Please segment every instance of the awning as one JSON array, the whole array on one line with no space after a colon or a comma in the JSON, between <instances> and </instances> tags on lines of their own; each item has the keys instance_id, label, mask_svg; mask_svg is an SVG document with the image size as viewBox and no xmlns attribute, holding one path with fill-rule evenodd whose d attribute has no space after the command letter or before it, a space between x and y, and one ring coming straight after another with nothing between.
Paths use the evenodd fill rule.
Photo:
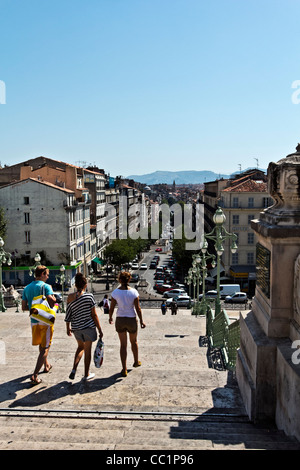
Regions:
<instances>
[{"instance_id":1,"label":"awning","mask_svg":"<svg viewBox=\"0 0 300 470\"><path fill-rule=\"evenodd\" d=\"M101 259L97 257L96 257L91 261L93 261L101 265L105 264L103 263L105 262Z\"/></svg>"},{"instance_id":2,"label":"awning","mask_svg":"<svg viewBox=\"0 0 300 470\"><path fill-rule=\"evenodd\" d=\"M209 271L210 276L214 278L217 277L217 270L218 268L216 267ZM223 266L220 266L220 274L224 272L224 270Z\"/></svg>"},{"instance_id":3,"label":"awning","mask_svg":"<svg viewBox=\"0 0 300 470\"><path fill-rule=\"evenodd\" d=\"M236 265L234 266L230 266L230 275L234 278L242 278L249 279L247 278L255 279L256 277L256 266L254 265Z\"/></svg>"}]
</instances>

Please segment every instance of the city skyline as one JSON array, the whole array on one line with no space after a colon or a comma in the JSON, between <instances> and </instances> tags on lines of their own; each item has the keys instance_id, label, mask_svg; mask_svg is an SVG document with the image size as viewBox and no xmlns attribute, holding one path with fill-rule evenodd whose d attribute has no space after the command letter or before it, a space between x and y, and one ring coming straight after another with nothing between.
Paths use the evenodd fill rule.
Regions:
<instances>
[{"instance_id":1,"label":"city skyline","mask_svg":"<svg viewBox=\"0 0 300 470\"><path fill-rule=\"evenodd\" d=\"M142 175L158 171L208 170L228 174L251 167L267 168L270 161L276 161L293 152L300 138L300 81L297 19L300 12L300 5L291 0L253 2L182 0L121 1L93 0L84 3L74 0L71 7L65 2L42 3L36 0L10 2L0 0L2 23L0 34L0 122L1 126L0 163L10 165L41 156L74 164L94 164L114 176Z\"/></svg>"}]
</instances>

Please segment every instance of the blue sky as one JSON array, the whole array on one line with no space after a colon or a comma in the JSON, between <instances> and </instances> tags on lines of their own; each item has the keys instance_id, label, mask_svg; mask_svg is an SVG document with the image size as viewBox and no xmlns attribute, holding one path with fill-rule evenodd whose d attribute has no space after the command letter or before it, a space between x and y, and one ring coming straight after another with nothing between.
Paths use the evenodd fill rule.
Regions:
<instances>
[{"instance_id":1,"label":"blue sky","mask_svg":"<svg viewBox=\"0 0 300 470\"><path fill-rule=\"evenodd\" d=\"M80 0L0 0L0 78L2 85L0 92L0 164L11 164L42 155L75 164L81 162L94 163L114 176L149 173L158 170L209 170L222 173L229 173L255 166L257 157L260 168L267 168L269 162L278 160L293 152L300 139L300 104L291 97L297 92L291 85L300 78L300 46L299 33L300 1L292 0ZM5 86L5 104L3 97L3 82Z\"/></svg>"}]
</instances>

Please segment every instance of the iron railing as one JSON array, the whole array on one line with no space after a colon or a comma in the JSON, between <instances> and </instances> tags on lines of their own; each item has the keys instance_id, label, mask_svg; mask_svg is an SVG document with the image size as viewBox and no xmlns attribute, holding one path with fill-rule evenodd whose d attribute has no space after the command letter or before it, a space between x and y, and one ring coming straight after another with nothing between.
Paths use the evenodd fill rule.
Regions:
<instances>
[{"instance_id":1,"label":"iron railing","mask_svg":"<svg viewBox=\"0 0 300 470\"><path fill-rule=\"evenodd\" d=\"M207 309L206 322L206 334L211 348L219 349L222 355L223 361L226 368L231 371L235 371L236 364L237 350L240 346L240 324L239 319L231 322L224 308L216 317L213 310L208 305Z\"/></svg>"}]
</instances>

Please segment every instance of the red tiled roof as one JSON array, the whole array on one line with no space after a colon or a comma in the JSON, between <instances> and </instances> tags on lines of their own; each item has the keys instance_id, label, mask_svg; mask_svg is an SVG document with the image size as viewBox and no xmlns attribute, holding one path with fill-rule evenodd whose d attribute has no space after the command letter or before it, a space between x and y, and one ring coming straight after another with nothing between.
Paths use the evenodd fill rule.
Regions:
<instances>
[{"instance_id":1,"label":"red tiled roof","mask_svg":"<svg viewBox=\"0 0 300 470\"><path fill-rule=\"evenodd\" d=\"M240 183L233 186L228 187L223 190L225 192L267 192L267 183L265 182L260 181L256 181L249 179L248 180L240 182Z\"/></svg>"}]
</instances>

